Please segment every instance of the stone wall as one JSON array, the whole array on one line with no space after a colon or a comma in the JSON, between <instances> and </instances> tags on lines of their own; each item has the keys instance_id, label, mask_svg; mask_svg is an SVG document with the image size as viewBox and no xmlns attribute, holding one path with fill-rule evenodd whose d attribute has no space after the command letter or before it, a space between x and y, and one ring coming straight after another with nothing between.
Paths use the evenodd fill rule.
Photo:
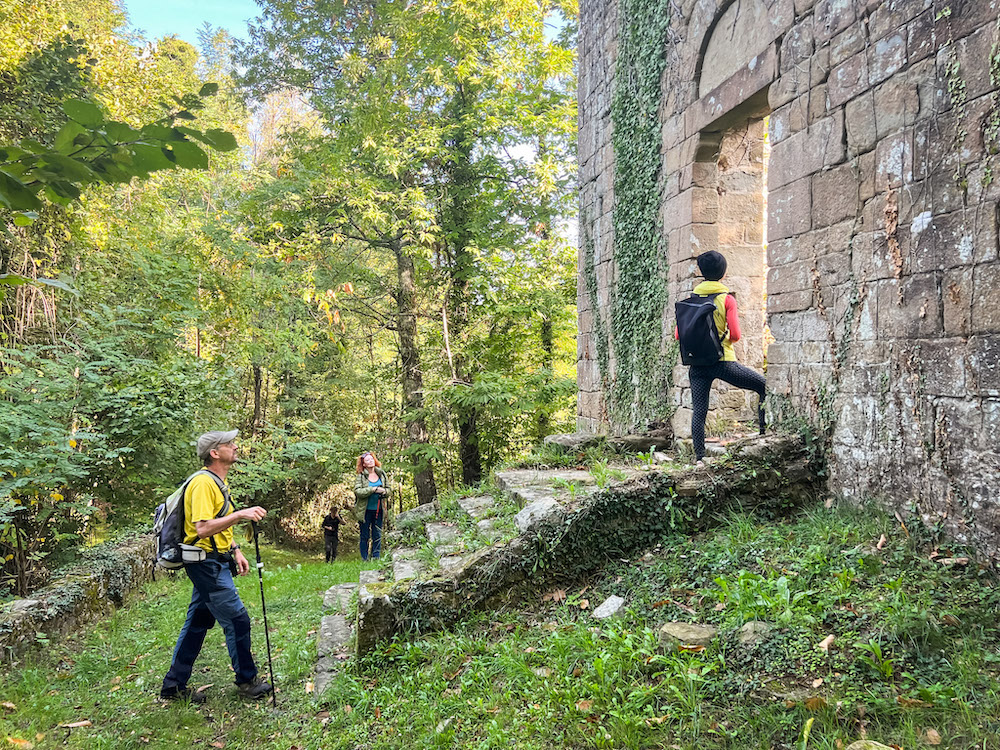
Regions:
<instances>
[{"instance_id":1,"label":"stone wall","mask_svg":"<svg viewBox=\"0 0 1000 750\"><path fill-rule=\"evenodd\" d=\"M13 661L49 638L56 639L72 634L88 623L109 614L122 605L152 577L155 546L152 536L147 534L124 542L103 545L88 550L83 563L62 575L44 588L33 593L30 599L15 600L0 607L0 662Z\"/></svg>"},{"instance_id":2,"label":"stone wall","mask_svg":"<svg viewBox=\"0 0 1000 750\"><path fill-rule=\"evenodd\" d=\"M772 415L789 407L830 434L831 489L852 499L878 495L894 507L914 507L926 520L996 556L1000 550L1000 315L990 293L999 281L997 159L1000 0L677 0L667 44L669 63L662 82L662 226L667 248L670 298L664 322L664 340L672 335L672 302L687 295L695 282L695 256L712 248L727 255L750 346L741 353L742 362L760 363L763 321L757 302L766 290L766 321L775 340L766 351ZM615 294L610 97L613 89L618 15L614 0L581 2L579 137L582 235L591 237L601 306ZM606 419L588 295L582 279L579 300L579 427L595 431L617 431ZM765 184L754 140L766 117L771 151L766 175L766 252L757 244ZM674 429L683 436L689 428L684 367L674 371ZM718 391L713 405L738 413L747 406L741 395ZM733 149L741 155L734 172Z\"/></svg>"}]
</instances>

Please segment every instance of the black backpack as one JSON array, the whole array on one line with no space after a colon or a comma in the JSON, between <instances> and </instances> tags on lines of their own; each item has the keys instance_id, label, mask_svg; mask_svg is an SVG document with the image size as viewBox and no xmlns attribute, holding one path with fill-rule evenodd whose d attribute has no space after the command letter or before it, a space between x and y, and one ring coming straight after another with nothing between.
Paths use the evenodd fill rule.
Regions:
<instances>
[{"instance_id":1,"label":"black backpack","mask_svg":"<svg viewBox=\"0 0 1000 750\"><path fill-rule=\"evenodd\" d=\"M694 295L687 299L675 303L675 313L682 364L689 366L702 366L715 364L723 358L724 350L715 321L716 304L715 299L724 291L706 296Z\"/></svg>"}]
</instances>

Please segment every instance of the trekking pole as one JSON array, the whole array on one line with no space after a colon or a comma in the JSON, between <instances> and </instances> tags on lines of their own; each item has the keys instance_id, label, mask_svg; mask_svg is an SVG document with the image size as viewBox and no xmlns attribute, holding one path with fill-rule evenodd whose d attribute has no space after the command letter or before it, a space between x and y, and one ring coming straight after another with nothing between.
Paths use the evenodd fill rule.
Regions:
<instances>
[{"instance_id":1,"label":"trekking pole","mask_svg":"<svg viewBox=\"0 0 1000 750\"><path fill-rule=\"evenodd\" d=\"M252 525L256 557L256 566L258 573L260 585L262 608L265 631L265 637L267 649L269 671L272 689L272 705L276 709L276 685L274 677L270 642L269 637L265 600L264 595L263 570L263 564L261 558L258 536L258 525L256 521L252 521Z\"/></svg>"}]
</instances>

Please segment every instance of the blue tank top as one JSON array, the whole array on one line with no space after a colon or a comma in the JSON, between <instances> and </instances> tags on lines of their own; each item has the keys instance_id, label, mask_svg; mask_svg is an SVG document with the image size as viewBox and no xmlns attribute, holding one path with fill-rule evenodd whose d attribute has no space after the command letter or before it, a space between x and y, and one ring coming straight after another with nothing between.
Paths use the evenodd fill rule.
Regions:
<instances>
[{"instance_id":1,"label":"blue tank top","mask_svg":"<svg viewBox=\"0 0 1000 750\"><path fill-rule=\"evenodd\" d=\"M379 500L381 496L373 491L369 496L366 508L368 510L375 510L378 508ZM369 480L369 487L372 488L382 486L382 480L380 478L375 481Z\"/></svg>"}]
</instances>

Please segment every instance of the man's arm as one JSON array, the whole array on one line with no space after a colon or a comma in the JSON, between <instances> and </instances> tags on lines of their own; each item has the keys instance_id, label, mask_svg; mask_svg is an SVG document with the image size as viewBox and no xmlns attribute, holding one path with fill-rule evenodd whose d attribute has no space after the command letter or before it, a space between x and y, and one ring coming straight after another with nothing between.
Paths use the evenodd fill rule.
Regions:
<instances>
[{"instance_id":1,"label":"man's arm","mask_svg":"<svg viewBox=\"0 0 1000 750\"><path fill-rule=\"evenodd\" d=\"M212 536L228 529L242 521L260 521L266 516L267 512L263 507L255 506L236 511L220 518L198 521L194 523L195 529L198 536L203 539Z\"/></svg>"}]
</instances>

